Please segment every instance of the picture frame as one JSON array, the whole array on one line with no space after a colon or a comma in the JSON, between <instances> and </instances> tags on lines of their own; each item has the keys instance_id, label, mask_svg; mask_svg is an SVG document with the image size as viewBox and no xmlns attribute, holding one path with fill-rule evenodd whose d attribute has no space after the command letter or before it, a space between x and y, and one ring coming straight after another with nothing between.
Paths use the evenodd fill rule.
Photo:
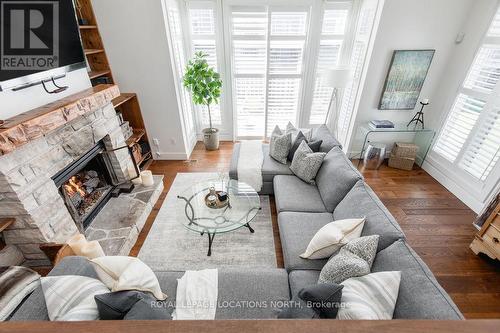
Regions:
<instances>
[{"instance_id":1,"label":"picture frame","mask_svg":"<svg viewBox=\"0 0 500 333\"><path fill-rule=\"evenodd\" d=\"M435 53L435 49L422 49L420 50L394 50L384 84L378 107L379 110L414 110L420 96L421 90L425 81Z\"/></svg>"}]
</instances>

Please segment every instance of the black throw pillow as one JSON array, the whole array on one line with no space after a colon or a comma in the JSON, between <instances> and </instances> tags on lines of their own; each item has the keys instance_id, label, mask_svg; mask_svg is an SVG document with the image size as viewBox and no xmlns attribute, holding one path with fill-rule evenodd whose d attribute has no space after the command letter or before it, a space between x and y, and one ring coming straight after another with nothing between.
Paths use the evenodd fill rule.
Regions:
<instances>
[{"instance_id":1,"label":"black throw pillow","mask_svg":"<svg viewBox=\"0 0 500 333\"><path fill-rule=\"evenodd\" d=\"M323 140L318 140L316 141L308 142L308 146L310 147L313 152L319 152L320 150L321 145L323 142Z\"/></svg>"},{"instance_id":2,"label":"black throw pillow","mask_svg":"<svg viewBox=\"0 0 500 333\"><path fill-rule=\"evenodd\" d=\"M280 311L278 315L278 319L320 319L319 314L316 310L311 307L303 300L296 294L288 304Z\"/></svg>"},{"instance_id":3,"label":"black throw pillow","mask_svg":"<svg viewBox=\"0 0 500 333\"><path fill-rule=\"evenodd\" d=\"M94 296L97 305L99 316L101 320L119 320L123 319L128 320L148 320L163 319L161 320L171 319L171 315L172 309L166 306L166 302L158 301L151 295L148 293L137 291L119 291Z\"/></svg>"},{"instance_id":4,"label":"black throw pillow","mask_svg":"<svg viewBox=\"0 0 500 333\"><path fill-rule=\"evenodd\" d=\"M288 161L292 161L295 153L300 145L301 142L304 141L307 143L306 137L304 135L300 130L289 151L288 158L287 156Z\"/></svg>"},{"instance_id":5,"label":"black throw pillow","mask_svg":"<svg viewBox=\"0 0 500 333\"><path fill-rule=\"evenodd\" d=\"M343 285L331 284L317 284L308 286L300 290L297 295L295 295L290 303L282 309L278 316L279 319L318 319L320 318L335 319L337 315L341 300Z\"/></svg>"},{"instance_id":6,"label":"black throw pillow","mask_svg":"<svg viewBox=\"0 0 500 333\"><path fill-rule=\"evenodd\" d=\"M298 292L298 296L319 313L320 318L327 318L332 319L336 318L341 301L343 285L341 285L330 283L320 284L312 285L302 289Z\"/></svg>"},{"instance_id":7,"label":"black throw pillow","mask_svg":"<svg viewBox=\"0 0 500 333\"><path fill-rule=\"evenodd\" d=\"M127 313L123 319L126 320L172 320L171 311L167 309L166 302L158 301L152 296L147 295L135 303L132 307Z\"/></svg>"},{"instance_id":8,"label":"black throw pillow","mask_svg":"<svg viewBox=\"0 0 500 333\"><path fill-rule=\"evenodd\" d=\"M116 292L108 293L105 294L95 295L94 298L96 302L99 314L100 320L118 320L123 319L129 310L143 297L142 292L136 291L120 291Z\"/></svg>"}]
</instances>

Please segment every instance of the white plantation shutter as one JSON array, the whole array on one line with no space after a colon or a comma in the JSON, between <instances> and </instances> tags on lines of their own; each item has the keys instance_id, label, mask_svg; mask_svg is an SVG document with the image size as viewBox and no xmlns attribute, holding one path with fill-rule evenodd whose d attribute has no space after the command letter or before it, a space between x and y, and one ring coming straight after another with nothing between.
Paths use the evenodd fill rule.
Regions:
<instances>
[{"instance_id":1,"label":"white plantation shutter","mask_svg":"<svg viewBox=\"0 0 500 333\"><path fill-rule=\"evenodd\" d=\"M338 2L327 5L323 12L321 33L318 52L314 87L309 123L312 125L323 124L325 121L333 89L329 87L324 86L321 75L324 70L338 67L342 45L345 37L347 20L351 6L351 2Z\"/></svg>"},{"instance_id":2,"label":"white plantation shutter","mask_svg":"<svg viewBox=\"0 0 500 333\"><path fill-rule=\"evenodd\" d=\"M216 10L214 1L188 1L188 19L190 31L190 36L192 56L195 52L202 52L207 55L207 63L218 72L220 67L218 62L217 51L217 39ZM222 123L222 117L220 105L210 105L213 126L220 126ZM209 120L208 109L206 106L196 105L196 109L201 113L201 124L204 128L209 125Z\"/></svg>"},{"instance_id":3,"label":"white plantation shutter","mask_svg":"<svg viewBox=\"0 0 500 333\"><path fill-rule=\"evenodd\" d=\"M484 39L483 43L479 49L443 127L433 147L433 151L443 158L446 162L465 172L474 179L485 183L492 171L497 167L500 151L500 13L500 9L496 14Z\"/></svg>"},{"instance_id":4,"label":"white plantation shutter","mask_svg":"<svg viewBox=\"0 0 500 333\"><path fill-rule=\"evenodd\" d=\"M337 137L342 144L347 145L349 141L349 132L352 128L352 121L354 117L356 99L357 99L360 86L371 33L376 12L376 4L372 3L363 4L359 12L359 17L356 28L352 50L349 63L349 67L351 68L353 75L351 83L344 89L338 120Z\"/></svg>"},{"instance_id":5,"label":"white plantation shutter","mask_svg":"<svg viewBox=\"0 0 500 333\"><path fill-rule=\"evenodd\" d=\"M176 85L179 93L179 97L184 117L185 126L188 133L195 133L195 125L192 106L190 96L186 89L183 86L183 78L185 71L186 62L185 61L186 54L183 40L183 36L180 11L176 1L167 1L167 10L169 29L171 41L172 55L173 55L172 60L176 69Z\"/></svg>"},{"instance_id":6,"label":"white plantation shutter","mask_svg":"<svg viewBox=\"0 0 500 333\"><path fill-rule=\"evenodd\" d=\"M288 121L296 122L300 99L303 70L304 51L308 27L308 9L300 9L291 7L285 9L262 6L230 6L231 26L230 24L232 67L234 80L233 89L233 95L236 119L236 136L240 138L249 137L268 137L275 125L286 126Z\"/></svg>"}]
</instances>

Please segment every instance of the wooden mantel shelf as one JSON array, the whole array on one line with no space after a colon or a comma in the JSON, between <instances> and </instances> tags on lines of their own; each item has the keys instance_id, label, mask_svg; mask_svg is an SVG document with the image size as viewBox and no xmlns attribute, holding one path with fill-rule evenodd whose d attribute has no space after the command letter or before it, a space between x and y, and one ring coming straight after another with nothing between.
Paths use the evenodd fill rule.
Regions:
<instances>
[{"instance_id":1,"label":"wooden mantel shelf","mask_svg":"<svg viewBox=\"0 0 500 333\"><path fill-rule=\"evenodd\" d=\"M92 112L104 106L120 95L118 86L114 85L98 85L54 102L15 116L4 121L0 126L0 155L4 155L10 153L18 147L38 138L60 127L82 115Z\"/></svg>"}]
</instances>

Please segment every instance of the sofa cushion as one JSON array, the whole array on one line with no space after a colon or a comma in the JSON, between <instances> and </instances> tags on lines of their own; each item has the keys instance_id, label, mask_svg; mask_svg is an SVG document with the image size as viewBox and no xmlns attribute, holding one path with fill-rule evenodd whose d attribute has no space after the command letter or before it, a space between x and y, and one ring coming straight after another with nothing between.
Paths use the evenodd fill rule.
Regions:
<instances>
[{"instance_id":1,"label":"sofa cushion","mask_svg":"<svg viewBox=\"0 0 500 333\"><path fill-rule=\"evenodd\" d=\"M278 306L280 302L290 300L287 271L280 269L263 269L225 268L219 270L219 291L218 300L220 304L231 304L228 302L240 301L241 307L226 306L217 309L216 319L271 319L277 317L278 309L270 306L264 307L244 307L247 302L273 302ZM49 320L41 287L39 287L32 295L27 298L21 307L14 314L11 320L21 321L30 320ZM50 276L71 275L79 275L97 278L95 271L87 259L74 256L64 258L49 274ZM170 296L163 303L169 313L175 306L177 279L181 278L184 272L155 272L162 290Z\"/></svg>"},{"instance_id":2,"label":"sofa cushion","mask_svg":"<svg viewBox=\"0 0 500 333\"><path fill-rule=\"evenodd\" d=\"M362 236L376 235L380 235L378 250L379 251L390 245L397 240L405 237L395 219L368 185L364 181L360 180L337 206L333 214L335 220L350 218L357 218L366 217L366 219L362 233Z\"/></svg>"},{"instance_id":3,"label":"sofa cushion","mask_svg":"<svg viewBox=\"0 0 500 333\"><path fill-rule=\"evenodd\" d=\"M448 295L439 284L424 262L418 256L408 245L404 240L399 240L377 254L372 268L372 272L392 271L394 270L401 271L401 279L399 293L393 318L396 319L432 319L436 320L463 319L462 315L456 306Z\"/></svg>"},{"instance_id":4,"label":"sofa cushion","mask_svg":"<svg viewBox=\"0 0 500 333\"><path fill-rule=\"evenodd\" d=\"M262 172L263 182L273 182L275 175L291 175L293 174L289 167L290 167L291 163L283 164L280 163L274 159L269 155L269 144L263 144L263 153L264 157L263 161Z\"/></svg>"},{"instance_id":5,"label":"sofa cushion","mask_svg":"<svg viewBox=\"0 0 500 333\"><path fill-rule=\"evenodd\" d=\"M340 148L336 147L329 152L324 159L321 167L316 176L316 183L324 203L328 211L332 213L335 208L352 188L358 180L362 179L362 176L347 158Z\"/></svg>"},{"instance_id":6,"label":"sofa cushion","mask_svg":"<svg viewBox=\"0 0 500 333\"><path fill-rule=\"evenodd\" d=\"M321 140L323 141L321 145L320 150L322 152L328 153L332 148L336 147L340 147L340 149L342 149L342 145L341 144L335 137L331 132L326 125L321 125L321 126L314 130L312 134L311 139L313 141Z\"/></svg>"},{"instance_id":7,"label":"sofa cushion","mask_svg":"<svg viewBox=\"0 0 500 333\"><path fill-rule=\"evenodd\" d=\"M278 213L283 211L306 212L326 212L326 210L317 187L306 183L297 177L295 176L287 176L279 175L274 178L274 191L276 206Z\"/></svg>"},{"instance_id":8,"label":"sofa cushion","mask_svg":"<svg viewBox=\"0 0 500 333\"><path fill-rule=\"evenodd\" d=\"M311 213L289 212L283 212L278 215L278 221L282 248L285 268L289 271L299 269L304 269L321 270L324 265L328 259L304 259L300 257L307 247L310 241L319 230L325 225L333 221L332 214L328 213Z\"/></svg>"}]
</instances>

